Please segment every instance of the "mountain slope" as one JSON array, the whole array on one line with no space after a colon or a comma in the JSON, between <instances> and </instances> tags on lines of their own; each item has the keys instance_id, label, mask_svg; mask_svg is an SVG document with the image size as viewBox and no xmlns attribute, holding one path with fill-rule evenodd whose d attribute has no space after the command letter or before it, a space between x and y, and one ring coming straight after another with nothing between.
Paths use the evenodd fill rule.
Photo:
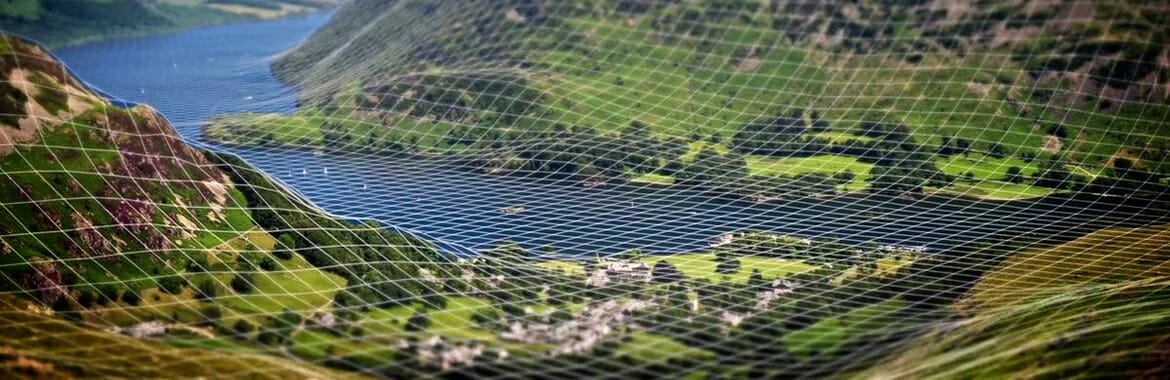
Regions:
<instances>
[{"instance_id":1,"label":"mountain slope","mask_svg":"<svg viewBox=\"0 0 1170 380\"><path fill-rule=\"evenodd\" d=\"M0 296L9 309L1 326L7 371L30 361L55 366L44 376L161 376L178 372L235 377L335 377L309 364L277 358L253 359L307 328L334 319L334 297L342 293L371 304L393 297L409 298L428 290L417 279L420 270L445 260L428 243L370 224L358 224L325 216L238 159L210 154L188 146L161 117L145 106L122 110L91 93L39 47L10 36L0 35L0 109ZM105 350L74 358L69 352L85 348L84 342L125 347L125 352ZM112 335L115 332L141 338L151 337L186 348L181 350ZM131 354L147 356L165 363L142 366L125 365ZM211 348L246 353L242 358L207 352ZM165 362L178 357L188 360L169 367ZM68 325L63 318L88 327ZM373 283L374 274L385 283Z\"/></svg>"},{"instance_id":2,"label":"mountain slope","mask_svg":"<svg viewBox=\"0 0 1170 380\"><path fill-rule=\"evenodd\" d=\"M46 315L28 301L18 299L5 295L0 298L0 376L9 379L58 379L81 378L164 378L179 375L187 377L226 378L316 379L325 378L360 378L357 375L315 366L310 364L251 353L227 353L201 349L187 349L172 347L161 343L146 341L74 324Z\"/></svg>"},{"instance_id":3,"label":"mountain slope","mask_svg":"<svg viewBox=\"0 0 1170 380\"><path fill-rule=\"evenodd\" d=\"M337 0L116 0L102 1L80 0L6 0L0 3L0 30L32 38L51 47L82 43L110 37L129 36L168 32L202 26L250 20L268 19L324 10L336 4Z\"/></svg>"},{"instance_id":4,"label":"mountain slope","mask_svg":"<svg viewBox=\"0 0 1170 380\"><path fill-rule=\"evenodd\" d=\"M1071 189L1098 192L1163 191L1168 173L1166 116L1169 109L1165 5L1120 1L1027 1L957 5L947 1L810 3L805 1L480 1L456 2L360 0L345 4L323 29L273 64L278 76L299 84L307 111L291 119L229 119L210 129L209 136L226 142L308 146L382 154L448 155L471 160L486 172L699 186L763 200L866 190L916 194L938 192L996 199L1034 197Z\"/></svg>"},{"instance_id":5,"label":"mountain slope","mask_svg":"<svg viewBox=\"0 0 1170 380\"><path fill-rule=\"evenodd\" d=\"M6 120L0 127L0 134L6 140L0 151L4 158L0 165L5 177L0 185L0 197L6 200L0 219L5 251L19 253L2 258L8 264L38 265L39 259L88 261L96 270L77 275L92 283L114 280L130 283L145 281L154 274L141 269L164 266L160 252L194 252L215 246L253 226L246 210L241 209L242 193L200 153L185 144L156 113L147 108L119 109L87 92L39 48L5 36L2 44L10 49L2 53ZM60 278L43 278L27 275L10 277L36 281L48 281L55 286L25 287L40 290L40 298L50 305L61 297Z\"/></svg>"}]
</instances>

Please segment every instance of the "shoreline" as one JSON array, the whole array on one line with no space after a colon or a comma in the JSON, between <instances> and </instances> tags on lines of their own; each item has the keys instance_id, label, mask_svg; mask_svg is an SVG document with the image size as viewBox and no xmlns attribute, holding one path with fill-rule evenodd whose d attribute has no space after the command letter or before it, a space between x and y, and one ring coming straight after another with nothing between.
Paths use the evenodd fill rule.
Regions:
<instances>
[{"instance_id":1,"label":"shoreline","mask_svg":"<svg viewBox=\"0 0 1170 380\"><path fill-rule=\"evenodd\" d=\"M831 201L837 199L878 196L904 199L915 202L930 198L936 198L995 203L1021 202L1034 201L1056 195L1075 195L1072 190L1056 190L1044 195L1008 198L989 196L982 196L941 189L931 189L919 194L892 195L872 192L867 189L839 192L832 195L824 195L797 197L770 197L761 202L756 196L729 192L716 192L697 186L688 186L680 184L666 184L650 182L635 182L629 177L599 178L594 176L585 177L574 174L563 175L553 174L537 176L517 174L520 170L500 170L486 171L480 163L484 158L456 155L449 155L438 153L396 152L389 157L428 161L446 161L457 167L461 167L472 173L496 177L524 178L545 183L561 183L567 179L573 186L581 186L583 190L595 190L621 188L671 189L706 193L714 197L758 204L783 204L795 201ZM282 143L271 145L261 145L220 140L207 136L207 129L212 126L212 121L200 124L198 141L205 144L229 146L235 148L258 149L277 149L338 156L353 155L374 155L370 153L361 153L342 150L326 150L320 147L299 146Z\"/></svg>"}]
</instances>

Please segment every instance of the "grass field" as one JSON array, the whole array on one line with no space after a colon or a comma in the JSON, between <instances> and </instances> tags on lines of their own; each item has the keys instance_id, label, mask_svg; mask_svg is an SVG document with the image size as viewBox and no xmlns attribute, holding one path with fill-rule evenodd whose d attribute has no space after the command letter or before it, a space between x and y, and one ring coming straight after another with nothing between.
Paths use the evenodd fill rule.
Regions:
<instances>
[{"instance_id":1,"label":"grass field","mask_svg":"<svg viewBox=\"0 0 1170 380\"><path fill-rule=\"evenodd\" d=\"M759 269L764 279L772 279L779 278L813 269L815 266L798 261L758 257L740 257L741 269L736 273L729 275L720 274L716 272L716 262L714 253L696 253L659 256L647 256L641 259L651 266L659 260L665 260L676 266L688 279L707 279L717 282L726 280L737 283L746 283L753 270Z\"/></svg>"},{"instance_id":2,"label":"grass field","mask_svg":"<svg viewBox=\"0 0 1170 380\"><path fill-rule=\"evenodd\" d=\"M647 173L642 175L635 177L630 180L631 183L640 184L667 185L671 185L675 183L674 177L653 173Z\"/></svg>"},{"instance_id":3,"label":"grass field","mask_svg":"<svg viewBox=\"0 0 1170 380\"><path fill-rule=\"evenodd\" d=\"M1033 198L1046 196L1058 192L1050 188L1039 187L1022 184L1015 184L997 181L985 181L974 183L957 183L945 188L931 190L936 193L955 195L977 198L987 200L1013 200Z\"/></svg>"},{"instance_id":4,"label":"grass field","mask_svg":"<svg viewBox=\"0 0 1170 380\"><path fill-rule=\"evenodd\" d=\"M659 334L647 332L638 332L631 335L631 340L619 347L616 354L619 357L630 357L639 363L666 364L671 360L676 360L685 358L693 360L711 360L715 355L708 351L687 346L670 337Z\"/></svg>"},{"instance_id":5,"label":"grass field","mask_svg":"<svg viewBox=\"0 0 1170 380\"><path fill-rule=\"evenodd\" d=\"M725 281L730 281L738 283L746 283L753 270L759 269L764 279L773 279L807 271L813 269L813 265L798 261L759 257L740 257L741 270L731 275L717 274L715 257L714 253L689 253L687 254L658 255L644 256L640 259L652 267L657 261L666 260L672 264L689 279L708 279L716 282ZM583 274L584 270L580 264L576 262L559 260L552 260L539 263L542 267L574 274Z\"/></svg>"},{"instance_id":6,"label":"grass field","mask_svg":"<svg viewBox=\"0 0 1170 380\"><path fill-rule=\"evenodd\" d=\"M1017 158L1009 158L997 159L979 154L972 154L967 156L957 155L938 159L938 168L947 174L961 177L970 172L973 178L980 181L1004 181L1009 168L1016 167L1020 169L1020 173L1024 176L1031 176L1037 174L1040 169L1035 163L1029 163Z\"/></svg>"},{"instance_id":7,"label":"grass field","mask_svg":"<svg viewBox=\"0 0 1170 380\"><path fill-rule=\"evenodd\" d=\"M808 173L830 174L846 172L851 172L860 177L866 177L873 165L861 162L852 157L832 155L821 155L809 157L777 158L762 156L748 156L746 160L750 174L760 176L793 176Z\"/></svg>"}]
</instances>

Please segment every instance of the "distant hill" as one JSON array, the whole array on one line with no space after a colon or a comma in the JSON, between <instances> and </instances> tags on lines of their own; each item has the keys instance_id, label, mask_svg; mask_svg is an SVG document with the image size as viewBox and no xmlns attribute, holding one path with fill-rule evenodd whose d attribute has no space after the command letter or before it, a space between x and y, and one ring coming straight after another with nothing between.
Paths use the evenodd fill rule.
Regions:
<instances>
[{"instance_id":1,"label":"distant hill","mask_svg":"<svg viewBox=\"0 0 1170 380\"><path fill-rule=\"evenodd\" d=\"M105 1L83 0L2 0L0 4L0 31L18 34L34 39L50 47L55 47L92 41L109 37L142 35L175 31L195 27L239 21L276 18L328 9L336 4L338 0L109 0Z\"/></svg>"},{"instance_id":2,"label":"distant hill","mask_svg":"<svg viewBox=\"0 0 1170 380\"><path fill-rule=\"evenodd\" d=\"M273 64L278 76L300 85L307 111L285 121L226 120L211 136L228 142L323 146L381 154L440 154L471 158L486 171L699 186L766 199L831 194L863 190L915 194L935 192L994 199L1034 197L1071 189L1098 192L1163 191L1170 171L1170 98L1169 21L1166 4L1135 1L902 2L716 1L473 1L457 2L357 0L340 7L329 24ZM258 121L289 128L252 133L247 126Z\"/></svg>"}]
</instances>

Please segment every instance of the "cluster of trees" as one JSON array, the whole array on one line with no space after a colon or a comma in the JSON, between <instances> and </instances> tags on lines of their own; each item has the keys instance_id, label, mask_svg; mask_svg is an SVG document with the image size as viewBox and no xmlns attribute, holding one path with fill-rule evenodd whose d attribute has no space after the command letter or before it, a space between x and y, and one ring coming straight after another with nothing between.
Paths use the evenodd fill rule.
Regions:
<instances>
[{"instance_id":1,"label":"cluster of trees","mask_svg":"<svg viewBox=\"0 0 1170 380\"><path fill-rule=\"evenodd\" d=\"M237 183L248 185L240 187L250 207L254 221L278 239L279 246L275 254L285 258L297 253L313 265L341 276L354 285L343 292L351 299L348 305L394 306L421 297L434 290L419 280L419 273L447 260L428 242L385 229L373 222L356 223L339 220L320 214L288 196L259 172L253 171L233 157L217 155L221 167ZM238 276L232 283L233 288L248 289L250 282L246 276ZM265 265L261 259L256 265Z\"/></svg>"},{"instance_id":2,"label":"cluster of trees","mask_svg":"<svg viewBox=\"0 0 1170 380\"><path fill-rule=\"evenodd\" d=\"M650 135L649 126L638 121L632 121L627 127L622 129L617 136L598 133L594 128L575 126L567 128L558 124L548 130L538 133L528 141L510 144L506 141L499 144L512 146L511 153L522 162L520 169L527 173L534 173L555 176L599 177L612 178L621 177L625 172L642 173L651 171L658 167L663 150L662 145Z\"/></svg>"},{"instance_id":3,"label":"cluster of trees","mask_svg":"<svg viewBox=\"0 0 1170 380\"><path fill-rule=\"evenodd\" d=\"M921 193L925 186L945 187L953 183L955 178L939 170L935 164L934 155L913 140L909 128L904 125L872 122L862 122L857 132L858 135L872 138L877 142L857 158L861 161L874 164L870 172L871 182L871 191L882 193Z\"/></svg>"},{"instance_id":4,"label":"cluster of trees","mask_svg":"<svg viewBox=\"0 0 1170 380\"><path fill-rule=\"evenodd\" d=\"M823 143L807 138L808 134L824 132L828 131L830 127L828 122L820 118L819 113L815 111L808 112L807 119L805 111L796 108L787 115L777 116L766 122L746 123L733 137L733 147L738 151L748 154L758 154L780 156L809 155L823 152Z\"/></svg>"},{"instance_id":5,"label":"cluster of trees","mask_svg":"<svg viewBox=\"0 0 1170 380\"><path fill-rule=\"evenodd\" d=\"M362 97L360 107L367 109L377 109L418 118L430 117L439 120L470 122L487 127L510 127L526 115L539 109L543 97L540 92L527 84L527 80L522 76L505 73L467 73L459 75L431 75L406 77L392 83L376 86L368 86L362 90L370 96Z\"/></svg>"}]
</instances>

